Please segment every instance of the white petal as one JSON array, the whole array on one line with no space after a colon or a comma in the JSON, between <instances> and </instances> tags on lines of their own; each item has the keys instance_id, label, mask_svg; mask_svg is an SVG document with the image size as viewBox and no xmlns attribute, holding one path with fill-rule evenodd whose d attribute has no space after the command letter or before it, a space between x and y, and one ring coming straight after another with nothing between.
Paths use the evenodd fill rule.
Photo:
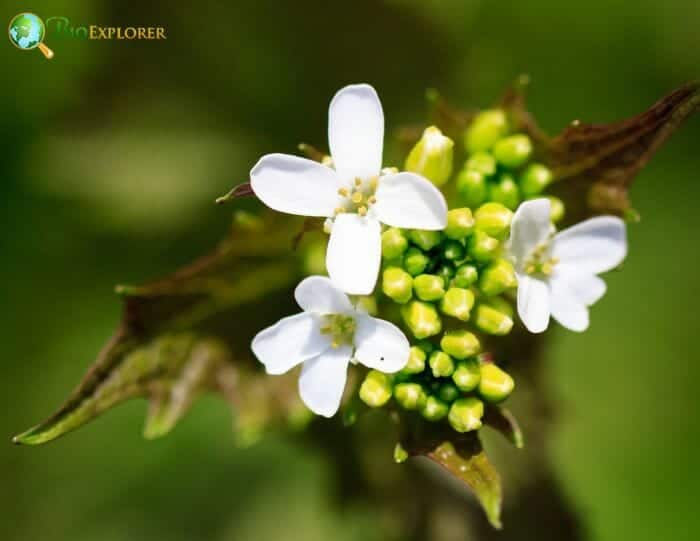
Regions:
<instances>
[{"instance_id":1,"label":"white petal","mask_svg":"<svg viewBox=\"0 0 700 541\"><path fill-rule=\"evenodd\" d=\"M295 291L295 298L300 307L305 311L320 314L338 314L353 312L353 307L346 294L337 287L329 278L321 276L310 276L301 281Z\"/></svg>"},{"instance_id":2,"label":"white petal","mask_svg":"<svg viewBox=\"0 0 700 541\"><path fill-rule=\"evenodd\" d=\"M508 247L509 252L514 259L517 267L521 267L537 246L546 240L551 231L550 212L550 201L544 198L524 202L520 205L514 214L511 225L511 232Z\"/></svg>"},{"instance_id":3,"label":"white petal","mask_svg":"<svg viewBox=\"0 0 700 541\"><path fill-rule=\"evenodd\" d=\"M263 330L254 337L251 348L256 357L265 365L267 373L275 375L284 373L296 365L308 359L315 357L330 348L330 340L320 332L320 323L318 317L310 313L302 313L284 318L274 325Z\"/></svg>"},{"instance_id":4,"label":"white petal","mask_svg":"<svg viewBox=\"0 0 700 541\"><path fill-rule=\"evenodd\" d=\"M627 254L626 229L624 222L619 218L611 216L602 216L589 219L558 233L553 239L551 252L554 257L558 257L562 263L574 265L579 271L597 274L613 269L621 263Z\"/></svg>"},{"instance_id":5,"label":"white petal","mask_svg":"<svg viewBox=\"0 0 700 541\"><path fill-rule=\"evenodd\" d=\"M335 167L343 181L349 181L355 178L367 179L378 175L382 164L384 128L384 117L381 104L374 88L366 84L357 84L345 87L336 93L330 104L328 132L329 146Z\"/></svg>"},{"instance_id":6,"label":"white petal","mask_svg":"<svg viewBox=\"0 0 700 541\"><path fill-rule=\"evenodd\" d=\"M335 348L331 348L322 354L312 359L306 361L303 365L299 381L299 391L302 400L310 410L319 415L331 417L337 412L341 401L347 378L347 369L352 353L352 348L348 345Z\"/></svg>"},{"instance_id":7,"label":"white petal","mask_svg":"<svg viewBox=\"0 0 700 541\"><path fill-rule=\"evenodd\" d=\"M376 194L377 201L373 209L381 222L394 227L398 227L428 230L440 230L445 228L447 223L447 205L444 197L438 188L425 178L414 173L404 172L383 177L380 181Z\"/></svg>"},{"instance_id":8,"label":"white petal","mask_svg":"<svg viewBox=\"0 0 700 541\"><path fill-rule=\"evenodd\" d=\"M591 273L583 273L573 266L564 264L559 264L555 266L555 276L563 278L568 283L570 288L577 298L587 306L590 306L597 302L605 293L607 288L603 279Z\"/></svg>"},{"instance_id":9,"label":"white petal","mask_svg":"<svg viewBox=\"0 0 700 541\"><path fill-rule=\"evenodd\" d=\"M589 315L587 306L579 297L566 280L559 278L553 276L550 280L552 317L558 321L561 325L570 330L578 332L584 331L588 328L589 322Z\"/></svg>"},{"instance_id":10,"label":"white petal","mask_svg":"<svg viewBox=\"0 0 700 541\"><path fill-rule=\"evenodd\" d=\"M332 216L340 200L337 190L341 187L336 171L317 162L303 158L284 154L270 154L262 157L250 172L251 186L256 196L267 206L280 212L304 216L325 217Z\"/></svg>"},{"instance_id":11,"label":"white petal","mask_svg":"<svg viewBox=\"0 0 700 541\"><path fill-rule=\"evenodd\" d=\"M385 373L393 373L402 369L408 363L410 345L404 333L392 323L366 315L358 315L357 320L357 326L355 334L355 359L367 367L375 369Z\"/></svg>"},{"instance_id":12,"label":"white petal","mask_svg":"<svg viewBox=\"0 0 700 541\"><path fill-rule=\"evenodd\" d=\"M347 213L338 215L334 223L327 249L326 264L330 277L337 287L349 294L357 294L361 295L370 294L375 286L379 269L381 256L381 231L379 222L372 218Z\"/></svg>"},{"instance_id":13,"label":"white petal","mask_svg":"<svg viewBox=\"0 0 700 541\"><path fill-rule=\"evenodd\" d=\"M518 273L517 307L520 318L529 331L535 333L540 333L547 329L549 322L551 306L550 291L547 283L537 278L522 273Z\"/></svg>"}]
</instances>

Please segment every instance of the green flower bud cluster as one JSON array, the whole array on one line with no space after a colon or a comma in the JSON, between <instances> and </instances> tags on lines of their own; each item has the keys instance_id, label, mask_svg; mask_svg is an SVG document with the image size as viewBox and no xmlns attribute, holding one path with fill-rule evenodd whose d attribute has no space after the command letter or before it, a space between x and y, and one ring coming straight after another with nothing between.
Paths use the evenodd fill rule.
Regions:
<instances>
[{"instance_id":1,"label":"green flower bud cluster","mask_svg":"<svg viewBox=\"0 0 700 541\"><path fill-rule=\"evenodd\" d=\"M409 362L403 370L392 376L373 370L369 371L360 387L359 396L364 403L373 408L385 406L392 398L401 409L415 412L427 420L434 422L446 420L454 430L463 433L481 428L486 403L497 403L506 399L514 389L514 382L511 376L494 364L482 361L476 353L479 349L479 343L475 336L468 333L460 333L444 336L439 349L427 341L411 347Z\"/></svg>"},{"instance_id":2,"label":"green flower bud cluster","mask_svg":"<svg viewBox=\"0 0 700 541\"><path fill-rule=\"evenodd\" d=\"M527 135L519 133L512 133L510 124L505 111L495 109L483 111L477 115L464 132L464 143L468 156L463 168L457 175L457 187L462 200L468 207L476 208L488 201L499 203L514 211L523 200L541 197L542 192L551 184L553 177L551 170L541 163L531 162L533 151L533 143ZM562 219L564 208L561 200L552 196L547 196L552 202L552 219L555 223Z\"/></svg>"}]
</instances>

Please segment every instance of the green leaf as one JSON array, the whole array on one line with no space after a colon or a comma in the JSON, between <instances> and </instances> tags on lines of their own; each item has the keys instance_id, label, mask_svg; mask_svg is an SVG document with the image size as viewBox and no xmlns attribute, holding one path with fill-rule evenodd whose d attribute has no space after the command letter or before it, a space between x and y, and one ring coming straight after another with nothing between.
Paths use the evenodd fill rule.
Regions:
<instances>
[{"instance_id":1,"label":"green leaf","mask_svg":"<svg viewBox=\"0 0 700 541\"><path fill-rule=\"evenodd\" d=\"M484 424L493 428L499 432L518 449L524 448L524 439L522 431L514 415L507 409L500 406L487 405L483 420Z\"/></svg>"},{"instance_id":2,"label":"green leaf","mask_svg":"<svg viewBox=\"0 0 700 541\"><path fill-rule=\"evenodd\" d=\"M246 228L236 227L231 234L213 253L198 260L167 278L144 286L120 286L116 289L124 298L123 318L116 333L99 354L91 368L63 406L47 420L14 438L15 443L35 445L45 443L81 426L117 404L136 397L146 397L150 404L144 431L146 438L160 437L170 431L200 393L210 391L221 393L235 406L245 410L245 395L252 387L258 390L255 399L273 403L264 412L264 423L298 414L299 407L294 385L289 378L268 378L259 373L249 351L250 338L290 304L289 289L298 276L298 261L291 249L290 225L278 219ZM257 303L259 310L250 310L250 303Z\"/></svg>"}]
</instances>

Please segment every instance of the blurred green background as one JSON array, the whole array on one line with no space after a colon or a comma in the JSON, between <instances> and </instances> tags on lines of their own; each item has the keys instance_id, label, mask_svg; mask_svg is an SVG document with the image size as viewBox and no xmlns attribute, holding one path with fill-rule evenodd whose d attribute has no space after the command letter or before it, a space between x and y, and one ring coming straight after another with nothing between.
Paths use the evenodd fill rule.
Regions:
<instances>
[{"instance_id":1,"label":"blurred green background","mask_svg":"<svg viewBox=\"0 0 700 541\"><path fill-rule=\"evenodd\" d=\"M122 2L67 0L3 5L4 20L30 8L44 18L63 14L74 24L166 26L168 38L165 42L96 42L45 37L57 56L49 63L36 51L20 52L7 42L0 50L5 76L0 92L2 256L1 286L0 436L0 538L4 540L81 540L383 539L377 511L368 505L339 510L332 505L328 457L279 435L246 450L234 447L228 407L215 397L201 400L168 438L146 443L140 435L146 403L130 402L70 436L42 448L13 448L9 437L44 418L65 398L117 323L121 306L111 291L116 282L138 283L163 275L210 248L228 227L231 209L214 206L213 199L243 179L259 154L272 151L292 152L300 140L324 147L327 104L335 91L346 83L365 81L376 85L384 105L389 130L425 118L424 89L437 86L455 104L488 106L519 72L531 74L530 107L551 134L573 120L607 122L641 111L666 92L700 75L700 3L694 0L653 1L593 0L575 5L549 0L502 2L415 0L328 2L159 2L129 8ZM696 305L699 296L697 224L700 122L692 118L641 174L631 194L643 221L630 229L631 252L623 271L608 276L609 294L593 309L592 328L582 336L556 329L547 354L547 371L562 412L551 446L557 474L593 541L699 539L700 525L694 494L700 478L695 459L700 451L697 384L700 373Z\"/></svg>"}]
</instances>

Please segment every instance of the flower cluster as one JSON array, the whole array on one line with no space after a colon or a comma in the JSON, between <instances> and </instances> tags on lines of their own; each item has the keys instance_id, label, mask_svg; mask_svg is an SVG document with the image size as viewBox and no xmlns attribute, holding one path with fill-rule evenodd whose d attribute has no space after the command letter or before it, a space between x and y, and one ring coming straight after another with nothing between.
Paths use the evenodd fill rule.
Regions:
<instances>
[{"instance_id":1,"label":"flower cluster","mask_svg":"<svg viewBox=\"0 0 700 541\"><path fill-rule=\"evenodd\" d=\"M382 166L384 123L382 108L373 87L354 84L338 91L329 108L329 158L321 162L280 154L264 155L251 171L251 187L260 200L273 209L292 214L326 218L325 230L330 236L325 257L329 277L312 276L301 281L294 295L302 311L258 333L251 348L270 374L281 374L302 363L299 387L302 400L314 413L332 417L341 405L349 364L358 363L369 368L359 388L359 398L371 408L395 405L404 410L415 411L428 421L447 421L458 433L480 429L486 403L503 402L514 389L514 381L484 349L485 337L498 338L509 334L514 326L516 304L518 317L530 332L544 332L551 316L568 329L581 331L588 327L588 308L605 293L605 284L597 275L618 266L626 254L625 225L613 216L594 218L557 233L554 225L564 217L564 205L559 199L540 194L554 179L547 166L531 161L533 146L527 134L511 133L507 115L501 110L484 111L475 117L464 134L466 161L454 178L457 195L452 210L438 187L448 187L453 177L454 142L435 127L429 127L407 157L403 172ZM360 295L374 295L384 321L364 311Z\"/></svg>"}]
</instances>

